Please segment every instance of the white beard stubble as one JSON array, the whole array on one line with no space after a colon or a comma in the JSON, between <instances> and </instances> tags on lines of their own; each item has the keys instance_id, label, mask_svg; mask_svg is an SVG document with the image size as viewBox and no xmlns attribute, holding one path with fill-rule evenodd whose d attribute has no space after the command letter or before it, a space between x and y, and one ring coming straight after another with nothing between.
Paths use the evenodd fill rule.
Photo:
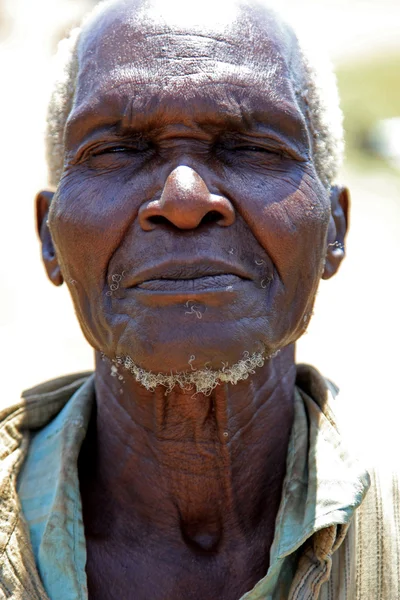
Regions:
<instances>
[{"instance_id":1,"label":"white beard stubble","mask_svg":"<svg viewBox=\"0 0 400 600\"><path fill-rule=\"evenodd\" d=\"M230 366L228 364L224 365L222 369L217 370L208 368L194 369L191 364L195 357L190 357L189 362L191 370L167 374L150 372L140 367L128 356L117 356L112 361L117 369L120 365L127 370L135 379L149 391L154 391L158 385L166 388L166 394L170 393L175 386L179 386L182 390L188 391L195 390L195 393L200 393L207 396L221 383L230 383L234 385L240 381L247 379L250 375L255 373L255 369L263 366L267 360L273 357L276 353L268 356L263 352L256 352L252 354L248 352L243 352L243 358L236 363Z\"/></svg>"}]
</instances>

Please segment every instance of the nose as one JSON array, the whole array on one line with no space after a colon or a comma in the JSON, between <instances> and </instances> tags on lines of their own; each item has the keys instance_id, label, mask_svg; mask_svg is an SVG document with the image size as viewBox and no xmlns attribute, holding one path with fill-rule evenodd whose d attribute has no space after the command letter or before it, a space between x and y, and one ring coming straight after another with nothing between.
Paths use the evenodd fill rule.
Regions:
<instances>
[{"instance_id":1,"label":"nose","mask_svg":"<svg viewBox=\"0 0 400 600\"><path fill-rule=\"evenodd\" d=\"M148 231L155 229L160 224L171 225L179 229L189 230L197 228L202 223L213 223L225 227L235 223L235 211L230 201L224 197L210 192L205 182L195 170L187 166L180 165L171 172L166 181L160 198L146 203L139 209L139 222L143 230Z\"/></svg>"}]
</instances>

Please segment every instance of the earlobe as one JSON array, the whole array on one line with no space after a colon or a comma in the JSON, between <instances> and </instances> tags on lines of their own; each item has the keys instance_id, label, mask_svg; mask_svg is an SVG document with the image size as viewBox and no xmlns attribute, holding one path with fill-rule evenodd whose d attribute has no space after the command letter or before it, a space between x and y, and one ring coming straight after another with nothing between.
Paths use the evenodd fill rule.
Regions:
<instances>
[{"instance_id":1,"label":"earlobe","mask_svg":"<svg viewBox=\"0 0 400 600\"><path fill-rule=\"evenodd\" d=\"M42 257L48 277L54 285L59 286L63 283L63 277L61 273L48 224L48 215L51 201L54 195L54 192L45 190L38 193L36 197L36 223L37 231L41 241L42 247Z\"/></svg>"},{"instance_id":2,"label":"earlobe","mask_svg":"<svg viewBox=\"0 0 400 600\"><path fill-rule=\"evenodd\" d=\"M338 270L342 261L345 256L345 240L348 229L349 221L350 197L349 192L347 188L334 185L331 189L330 197L331 203L331 216L328 230L326 256L324 270L322 276L323 279L328 279L334 275Z\"/></svg>"}]
</instances>

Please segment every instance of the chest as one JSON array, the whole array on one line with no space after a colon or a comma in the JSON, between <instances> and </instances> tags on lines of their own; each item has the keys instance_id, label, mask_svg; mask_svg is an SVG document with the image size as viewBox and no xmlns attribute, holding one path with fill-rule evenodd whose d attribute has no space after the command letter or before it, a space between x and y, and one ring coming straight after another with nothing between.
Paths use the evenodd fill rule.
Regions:
<instances>
[{"instance_id":1,"label":"chest","mask_svg":"<svg viewBox=\"0 0 400 600\"><path fill-rule=\"evenodd\" d=\"M255 551L209 555L190 554L173 547L153 549L149 539L147 548L137 549L108 548L103 544L89 542L87 546L87 564L86 569L88 584L89 600L111 600L123 598L127 600L172 600L204 600L205 598L223 600L238 600L256 584L266 574L268 567L268 557L260 557L258 561L254 561Z\"/></svg>"}]
</instances>

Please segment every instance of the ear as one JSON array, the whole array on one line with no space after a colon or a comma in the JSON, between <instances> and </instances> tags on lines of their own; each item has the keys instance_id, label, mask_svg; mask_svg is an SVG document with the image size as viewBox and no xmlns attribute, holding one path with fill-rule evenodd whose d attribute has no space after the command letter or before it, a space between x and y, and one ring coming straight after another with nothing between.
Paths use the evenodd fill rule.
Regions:
<instances>
[{"instance_id":1,"label":"ear","mask_svg":"<svg viewBox=\"0 0 400 600\"><path fill-rule=\"evenodd\" d=\"M50 280L54 285L59 286L63 283L63 278L57 259L50 231L48 225L48 215L51 201L55 193L53 192L45 190L38 193L35 200L36 206L36 223L37 231L42 243L42 259L44 263L47 274Z\"/></svg>"},{"instance_id":2,"label":"ear","mask_svg":"<svg viewBox=\"0 0 400 600\"><path fill-rule=\"evenodd\" d=\"M331 189L330 195L331 207L331 216L328 231L326 256L324 270L322 276L323 279L329 279L337 272L342 261L345 256L345 239L349 224L350 195L347 188L334 185Z\"/></svg>"}]
</instances>

